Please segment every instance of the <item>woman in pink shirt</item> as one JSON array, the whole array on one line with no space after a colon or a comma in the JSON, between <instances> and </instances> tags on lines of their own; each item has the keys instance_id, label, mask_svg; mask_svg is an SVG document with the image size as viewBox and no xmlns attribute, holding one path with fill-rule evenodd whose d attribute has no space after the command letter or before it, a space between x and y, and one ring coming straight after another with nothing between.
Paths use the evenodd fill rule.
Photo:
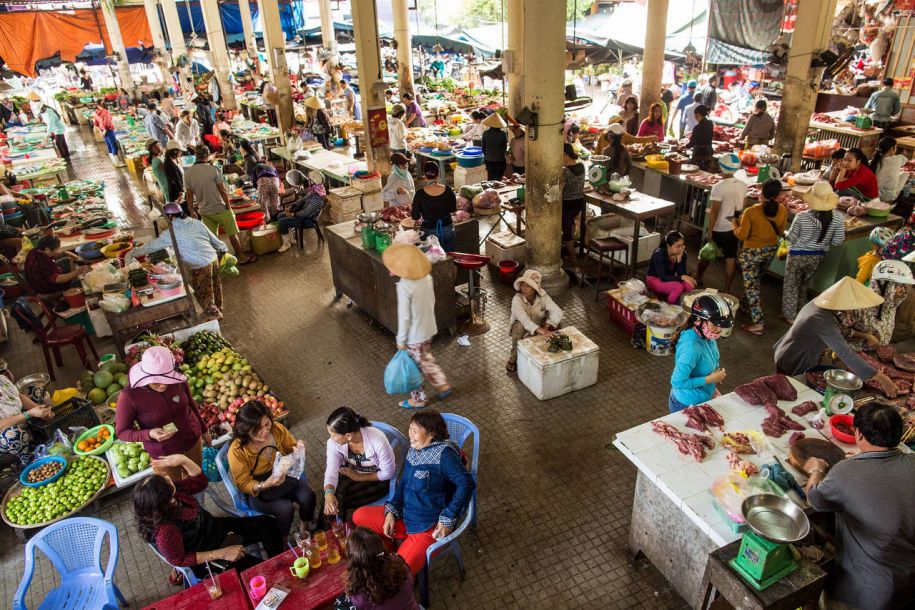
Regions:
<instances>
[{"instance_id":1,"label":"woman in pink shirt","mask_svg":"<svg viewBox=\"0 0 915 610\"><path fill-rule=\"evenodd\" d=\"M654 135L660 143L664 138L664 124L662 116L662 109L659 103L653 103L650 108L649 116L641 122L637 135L639 137L650 136Z\"/></svg>"}]
</instances>

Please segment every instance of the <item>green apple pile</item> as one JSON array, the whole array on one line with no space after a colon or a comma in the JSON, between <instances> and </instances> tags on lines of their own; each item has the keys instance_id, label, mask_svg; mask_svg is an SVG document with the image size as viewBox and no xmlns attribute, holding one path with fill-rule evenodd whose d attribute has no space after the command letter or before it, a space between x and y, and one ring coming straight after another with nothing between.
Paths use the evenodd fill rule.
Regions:
<instances>
[{"instance_id":1,"label":"green apple pile","mask_svg":"<svg viewBox=\"0 0 915 610\"><path fill-rule=\"evenodd\" d=\"M93 404L98 405L104 403L108 397L112 396L129 384L127 372L128 368L123 362L109 361L102 365L98 372L86 371L82 374L79 384L80 389L86 392L87 397Z\"/></svg>"},{"instance_id":2,"label":"green apple pile","mask_svg":"<svg viewBox=\"0 0 915 610\"><path fill-rule=\"evenodd\" d=\"M150 467L150 457L143 448L142 443L136 442L127 443L118 441L110 448L109 453L111 463L121 479L125 479L133 475L143 471Z\"/></svg>"},{"instance_id":3,"label":"green apple pile","mask_svg":"<svg viewBox=\"0 0 915 610\"><path fill-rule=\"evenodd\" d=\"M10 522L20 525L32 525L52 520L81 507L107 483L107 470L103 461L93 457L80 457L70 462L67 470L61 478L44 486L33 488L25 487L19 495L10 500L5 510L5 515Z\"/></svg>"}]
</instances>

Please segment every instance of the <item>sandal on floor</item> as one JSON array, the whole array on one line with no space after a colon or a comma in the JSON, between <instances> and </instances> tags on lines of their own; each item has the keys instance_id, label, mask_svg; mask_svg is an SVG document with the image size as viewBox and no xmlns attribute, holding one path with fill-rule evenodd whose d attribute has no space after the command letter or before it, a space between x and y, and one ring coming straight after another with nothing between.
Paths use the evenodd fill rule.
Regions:
<instances>
[{"instance_id":1,"label":"sandal on floor","mask_svg":"<svg viewBox=\"0 0 915 610\"><path fill-rule=\"evenodd\" d=\"M509 373L516 372L517 368L517 367L516 363L512 362L507 362L505 366L506 371Z\"/></svg>"},{"instance_id":2,"label":"sandal on floor","mask_svg":"<svg viewBox=\"0 0 915 610\"><path fill-rule=\"evenodd\" d=\"M177 570L173 568L168 576L168 584L175 586L182 586L184 583L184 578L182 574Z\"/></svg>"},{"instance_id":3,"label":"sandal on floor","mask_svg":"<svg viewBox=\"0 0 915 610\"><path fill-rule=\"evenodd\" d=\"M238 266L242 266L254 263L258 260L256 256L250 256L245 261L241 262L241 261L237 263Z\"/></svg>"},{"instance_id":4,"label":"sandal on floor","mask_svg":"<svg viewBox=\"0 0 915 610\"><path fill-rule=\"evenodd\" d=\"M449 388L447 389L442 391L437 394L437 398L443 401L446 397L447 398L453 394L453 388Z\"/></svg>"},{"instance_id":5,"label":"sandal on floor","mask_svg":"<svg viewBox=\"0 0 915 610\"><path fill-rule=\"evenodd\" d=\"M740 328L744 331L750 334L757 336L762 336L764 332L764 329L751 330L751 328L756 325L750 324L742 324Z\"/></svg>"},{"instance_id":6,"label":"sandal on floor","mask_svg":"<svg viewBox=\"0 0 915 610\"><path fill-rule=\"evenodd\" d=\"M409 402L409 399L405 399L398 405L402 408L410 410L415 409L420 409L428 407L428 403L419 405L414 405Z\"/></svg>"}]
</instances>

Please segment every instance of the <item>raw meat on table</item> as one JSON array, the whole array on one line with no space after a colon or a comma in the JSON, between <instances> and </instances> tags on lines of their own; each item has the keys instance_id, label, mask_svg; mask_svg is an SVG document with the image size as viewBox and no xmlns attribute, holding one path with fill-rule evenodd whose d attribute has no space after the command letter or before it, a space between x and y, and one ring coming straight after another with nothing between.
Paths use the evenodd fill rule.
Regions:
<instances>
[{"instance_id":1,"label":"raw meat on table","mask_svg":"<svg viewBox=\"0 0 915 610\"><path fill-rule=\"evenodd\" d=\"M761 382L768 386L776 396L778 400L797 400L797 390L785 375L776 374L763 377L755 381Z\"/></svg>"},{"instance_id":2,"label":"raw meat on table","mask_svg":"<svg viewBox=\"0 0 915 610\"><path fill-rule=\"evenodd\" d=\"M915 371L915 352L896 355L893 360L894 365L900 370L909 371Z\"/></svg>"},{"instance_id":3,"label":"raw meat on table","mask_svg":"<svg viewBox=\"0 0 915 610\"><path fill-rule=\"evenodd\" d=\"M755 454L756 452L748 436L739 432L726 432L721 439L722 444L730 450L731 452L739 454Z\"/></svg>"},{"instance_id":4,"label":"raw meat on table","mask_svg":"<svg viewBox=\"0 0 915 610\"><path fill-rule=\"evenodd\" d=\"M792 408L791 411L796 415L802 417L819 409L818 405L812 401L807 400L801 403Z\"/></svg>"},{"instance_id":5,"label":"raw meat on table","mask_svg":"<svg viewBox=\"0 0 915 610\"><path fill-rule=\"evenodd\" d=\"M735 388L735 393L748 404L760 406L770 404L775 404L777 401L777 396L767 385L759 380L750 383L741 385Z\"/></svg>"},{"instance_id":6,"label":"raw meat on table","mask_svg":"<svg viewBox=\"0 0 915 610\"><path fill-rule=\"evenodd\" d=\"M758 467L752 462L741 458L740 455L732 451L729 451L726 458L731 469L737 471L742 471L748 476L752 476L759 473Z\"/></svg>"},{"instance_id":7,"label":"raw meat on table","mask_svg":"<svg viewBox=\"0 0 915 610\"><path fill-rule=\"evenodd\" d=\"M704 403L683 409L682 412L687 418L686 426L693 428L701 432L709 432L710 428L717 427L723 431L724 421L720 414L710 405Z\"/></svg>"},{"instance_id":8,"label":"raw meat on table","mask_svg":"<svg viewBox=\"0 0 915 610\"><path fill-rule=\"evenodd\" d=\"M789 446L794 444L797 441L803 438L805 438L805 436L803 432L796 432L792 433L789 439Z\"/></svg>"},{"instance_id":9,"label":"raw meat on table","mask_svg":"<svg viewBox=\"0 0 915 610\"><path fill-rule=\"evenodd\" d=\"M912 390L912 382L908 380L903 379L891 378L896 388L898 395L903 395L910 394ZM874 380L870 380L865 383L866 387L874 389L883 394L881 387Z\"/></svg>"},{"instance_id":10,"label":"raw meat on table","mask_svg":"<svg viewBox=\"0 0 915 610\"><path fill-rule=\"evenodd\" d=\"M675 444L681 454L692 456L697 462L701 462L704 458L706 454L706 449L711 449L715 446L714 441L711 437L703 435L682 432L670 424L660 421L655 421L651 423L653 431Z\"/></svg>"},{"instance_id":11,"label":"raw meat on table","mask_svg":"<svg viewBox=\"0 0 915 610\"><path fill-rule=\"evenodd\" d=\"M882 372L887 376L894 380L900 379L909 381L910 383L915 380L915 372L905 371L900 370L893 366L886 364L880 362L871 355L864 352L858 352L857 355L863 359L868 364L878 371Z\"/></svg>"},{"instance_id":12,"label":"raw meat on table","mask_svg":"<svg viewBox=\"0 0 915 610\"><path fill-rule=\"evenodd\" d=\"M876 348L875 352L878 358L883 361L894 365L894 359L897 355L895 346L890 345L886 345L884 346L880 346Z\"/></svg>"},{"instance_id":13,"label":"raw meat on table","mask_svg":"<svg viewBox=\"0 0 915 610\"><path fill-rule=\"evenodd\" d=\"M773 404L765 406L766 411L770 414L763 421L761 425L762 432L771 437L780 438L783 434L789 430L795 430L802 431L806 428L792 419L781 409Z\"/></svg>"}]
</instances>

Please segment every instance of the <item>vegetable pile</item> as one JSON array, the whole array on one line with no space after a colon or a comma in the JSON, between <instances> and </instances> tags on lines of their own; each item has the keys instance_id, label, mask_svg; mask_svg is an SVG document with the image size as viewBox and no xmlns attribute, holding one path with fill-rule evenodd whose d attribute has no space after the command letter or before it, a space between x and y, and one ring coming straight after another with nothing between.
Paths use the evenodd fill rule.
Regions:
<instances>
[{"instance_id":1,"label":"vegetable pile","mask_svg":"<svg viewBox=\"0 0 915 610\"><path fill-rule=\"evenodd\" d=\"M67 472L58 480L41 487L33 488L24 488L20 494L10 500L5 510L5 516L12 523L20 525L32 525L46 522L55 519L83 506L107 483L108 473L104 461L93 457L80 457L71 462Z\"/></svg>"},{"instance_id":2,"label":"vegetable pile","mask_svg":"<svg viewBox=\"0 0 915 610\"><path fill-rule=\"evenodd\" d=\"M123 362L110 361L103 364L98 372L84 371L79 382L80 389L86 393L86 398L95 405L103 404L109 398L129 384L127 372L129 368Z\"/></svg>"},{"instance_id":3,"label":"vegetable pile","mask_svg":"<svg viewBox=\"0 0 915 610\"><path fill-rule=\"evenodd\" d=\"M122 480L149 468L151 462L150 457L143 448L142 443L137 442L133 443L117 442L111 447L110 452L111 464Z\"/></svg>"}]
</instances>

